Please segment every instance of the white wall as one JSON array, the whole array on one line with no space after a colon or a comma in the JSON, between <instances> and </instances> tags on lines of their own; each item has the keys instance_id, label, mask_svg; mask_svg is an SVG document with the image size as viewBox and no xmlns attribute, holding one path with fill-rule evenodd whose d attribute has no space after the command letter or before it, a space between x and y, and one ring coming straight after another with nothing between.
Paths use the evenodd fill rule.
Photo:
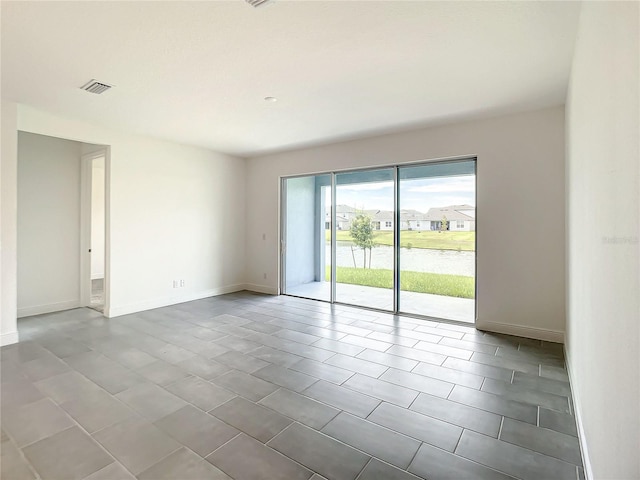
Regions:
<instances>
[{"instance_id":1,"label":"white wall","mask_svg":"<svg viewBox=\"0 0 640 480\"><path fill-rule=\"evenodd\" d=\"M106 266L111 286L108 297L108 315L114 316L244 288L245 246L245 160L199 148L185 146L112 130L42 112L27 106L18 105L18 128L24 131L102 145L110 145L107 172L109 186L107 190L107 218L110 228L107 250L110 257ZM174 289L171 281L185 279L185 287Z\"/></svg>"},{"instance_id":2,"label":"white wall","mask_svg":"<svg viewBox=\"0 0 640 480\"><path fill-rule=\"evenodd\" d=\"M278 284L278 228L279 176L461 156L478 156L477 208L478 216L478 325L483 328L562 342L565 322L564 177L564 112L562 106L534 112L381 136L254 158L247 162L247 281L255 290L276 293Z\"/></svg>"},{"instance_id":3,"label":"white wall","mask_svg":"<svg viewBox=\"0 0 640 480\"><path fill-rule=\"evenodd\" d=\"M17 236L16 232L17 196L17 104L2 101L1 108L1 140L0 177L0 265L1 269L0 284L0 346L16 343L18 339L17 325L16 321L17 313Z\"/></svg>"},{"instance_id":4,"label":"white wall","mask_svg":"<svg viewBox=\"0 0 640 480\"><path fill-rule=\"evenodd\" d=\"M91 191L91 279L97 279L104 278L105 268L105 175L105 157L100 157L92 160Z\"/></svg>"},{"instance_id":5,"label":"white wall","mask_svg":"<svg viewBox=\"0 0 640 480\"><path fill-rule=\"evenodd\" d=\"M566 347L577 414L580 422L587 471L593 479L640 479L640 291L639 218L640 148L639 143L640 119L639 71L640 67L639 6L638 2L584 2L582 9L567 103L567 341Z\"/></svg>"},{"instance_id":6,"label":"white wall","mask_svg":"<svg viewBox=\"0 0 640 480\"><path fill-rule=\"evenodd\" d=\"M18 133L18 211L17 215L18 255L18 317L63 310L80 306L80 169L81 143L22 132Z\"/></svg>"}]
</instances>

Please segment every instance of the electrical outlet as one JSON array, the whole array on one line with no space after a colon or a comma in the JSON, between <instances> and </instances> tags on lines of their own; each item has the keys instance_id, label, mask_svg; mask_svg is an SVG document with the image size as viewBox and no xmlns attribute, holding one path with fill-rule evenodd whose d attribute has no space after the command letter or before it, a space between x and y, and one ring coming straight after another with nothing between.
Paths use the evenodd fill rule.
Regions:
<instances>
[{"instance_id":1,"label":"electrical outlet","mask_svg":"<svg viewBox=\"0 0 640 480\"><path fill-rule=\"evenodd\" d=\"M263 273L263 278L266 279L267 279L267 274L265 273Z\"/></svg>"},{"instance_id":2,"label":"electrical outlet","mask_svg":"<svg viewBox=\"0 0 640 480\"><path fill-rule=\"evenodd\" d=\"M177 288L178 286L178 282L177 280L173 280L173 288Z\"/></svg>"},{"instance_id":3,"label":"electrical outlet","mask_svg":"<svg viewBox=\"0 0 640 480\"><path fill-rule=\"evenodd\" d=\"M182 279L180 281L180 287L184 287L185 285L185 281L186 280Z\"/></svg>"}]
</instances>

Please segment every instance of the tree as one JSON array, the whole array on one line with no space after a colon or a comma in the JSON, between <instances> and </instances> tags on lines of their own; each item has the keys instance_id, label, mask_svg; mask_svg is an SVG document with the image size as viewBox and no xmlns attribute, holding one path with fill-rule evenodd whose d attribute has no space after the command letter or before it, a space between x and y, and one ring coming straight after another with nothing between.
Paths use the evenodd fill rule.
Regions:
<instances>
[{"instance_id":1,"label":"tree","mask_svg":"<svg viewBox=\"0 0 640 480\"><path fill-rule=\"evenodd\" d=\"M440 230L443 231L447 231L448 229L449 223L446 217L446 216L443 215L443 217L441 221Z\"/></svg>"},{"instance_id":2,"label":"tree","mask_svg":"<svg viewBox=\"0 0 640 480\"><path fill-rule=\"evenodd\" d=\"M363 268L366 268L366 250L369 249L369 269L371 266L371 251L375 244L373 240L373 227L371 217L365 214L358 214L352 221L350 229L350 234L355 244L363 250Z\"/></svg>"}]
</instances>

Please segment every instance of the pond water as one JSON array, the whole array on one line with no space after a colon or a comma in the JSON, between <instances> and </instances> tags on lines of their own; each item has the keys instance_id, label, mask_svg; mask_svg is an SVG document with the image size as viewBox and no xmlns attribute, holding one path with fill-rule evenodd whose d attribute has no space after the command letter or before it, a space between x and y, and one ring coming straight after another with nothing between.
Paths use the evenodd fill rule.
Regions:
<instances>
[{"instance_id":1,"label":"pond water","mask_svg":"<svg viewBox=\"0 0 640 480\"><path fill-rule=\"evenodd\" d=\"M401 270L470 276L475 276L475 252L464 251L440 250L411 248L413 249L401 248L400 253ZM354 256L355 258L355 266L362 268L363 260L363 251L355 246L352 253L351 242L337 242L336 260L338 266L349 267L354 267ZM392 246L377 246L372 249L371 268L393 269L394 253ZM331 256L331 247L326 245L326 259L329 264ZM367 264L370 254L367 250Z\"/></svg>"}]
</instances>

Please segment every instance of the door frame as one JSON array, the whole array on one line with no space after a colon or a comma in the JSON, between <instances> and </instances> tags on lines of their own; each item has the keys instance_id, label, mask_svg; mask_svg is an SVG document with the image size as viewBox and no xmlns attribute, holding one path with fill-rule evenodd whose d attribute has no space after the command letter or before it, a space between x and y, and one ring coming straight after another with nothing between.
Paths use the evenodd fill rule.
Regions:
<instances>
[{"instance_id":1,"label":"door frame","mask_svg":"<svg viewBox=\"0 0 640 480\"><path fill-rule=\"evenodd\" d=\"M105 210L104 219L104 308L103 315L109 318L110 292L110 260L110 180L110 146L104 146L103 148L81 156L81 186L80 219L81 223L80 254L80 294L81 306L85 307L91 304L91 255L89 251L91 247L91 218L92 196L92 163L94 159L104 158L105 165L104 206Z\"/></svg>"}]
</instances>

